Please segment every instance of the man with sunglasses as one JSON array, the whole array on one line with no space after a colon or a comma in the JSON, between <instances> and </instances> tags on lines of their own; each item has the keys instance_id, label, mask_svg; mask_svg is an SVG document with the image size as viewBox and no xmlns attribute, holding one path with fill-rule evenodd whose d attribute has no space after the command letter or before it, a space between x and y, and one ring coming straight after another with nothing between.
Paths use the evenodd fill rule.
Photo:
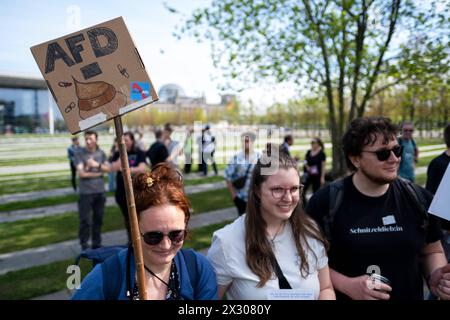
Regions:
<instances>
[{"instance_id":1,"label":"man with sunglasses","mask_svg":"<svg viewBox=\"0 0 450 320\"><path fill-rule=\"evenodd\" d=\"M310 199L306 210L324 230L330 242L329 261L331 278L338 298L345 299L420 300L424 298L422 275L426 278L432 292L443 299L450 299L450 267L447 263L440 241L441 233L438 219L420 210L411 194L410 186L424 202L431 203L432 195L422 188L397 177L398 168L403 149L398 143L396 126L387 118L376 118L359 118L352 121L343 137L342 145L347 164L353 174L321 189ZM340 185L340 196L333 196L331 189ZM373 273L383 277L372 278ZM378 279L387 279L384 283Z\"/></svg>"},{"instance_id":2,"label":"man with sunglasses","mask_svg":"<svg viewBox=\"0 0 450 320\"><path fill-rule=\"evenodd\" d=\"M399 145L403 147L399 169L399 176L410 181L415 182L415 165L418 160L418 149L415 141L413 138L413 124L409 122L404 122L402 126L402 136L398 138Z\"/></svg>"}]
</instances>

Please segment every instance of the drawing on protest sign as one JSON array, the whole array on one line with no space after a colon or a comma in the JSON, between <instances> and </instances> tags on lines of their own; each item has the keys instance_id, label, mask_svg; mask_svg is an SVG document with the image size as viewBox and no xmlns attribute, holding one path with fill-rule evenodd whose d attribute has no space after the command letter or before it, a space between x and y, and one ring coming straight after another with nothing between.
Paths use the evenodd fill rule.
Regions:
<instances>
[{"instance_id":1,"label":"drawing on protest sign","mask_svg":"<svg viewBox=\"0 0 450 320\"><path fill-rule=\"evenodd\" d=\"M138 51L130 35L123 19L120 17L97 25L32 47L31 51L50 90L63 116L69 131L74 134L92 127L158 100L158 98Z\"/></svg>"},{"instance_id":2,"label":"drawing on protest sign","mask_svg":"<svg viewBox=\"0 0 450 320\"><path fill-rule=\"evenodd\" d=\"M93 127L113 118L114 122L119 151L128 209L138 284L145 284L145 273L141 243L127 152L123 136L122 115L158 100L157 96L138 51L133 42L123 19L120 17L36 46L31 48L32 53L63 116L70 133L75 134ZM147 299L146 285L139 285L139 293L140 299Z\"/></svg>"}]
</instances>

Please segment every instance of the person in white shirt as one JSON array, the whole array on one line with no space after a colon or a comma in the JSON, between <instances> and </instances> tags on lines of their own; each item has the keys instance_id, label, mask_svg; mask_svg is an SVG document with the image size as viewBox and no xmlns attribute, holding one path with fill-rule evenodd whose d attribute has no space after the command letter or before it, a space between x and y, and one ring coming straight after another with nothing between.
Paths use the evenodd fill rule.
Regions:
<instances>
[{"instance_id":1,"label":"person in white shirt","mask_svg":"<svg viewBox=\"0 0 450 320\"><path fill-rule=\"evenodd\" d=\"M256 164L252 176L247 213L241 216L232 223L214 233L212 243L207 256L216 271L220 299L226 294L228 300L254 300L287 298L294 299L335 299L335 294L331 283L326 252L327 243L317 226L304 212L300 201L301 197L302 187L296 161L270 144L270 154L266 151Z\"/></svg>"}]
</instances>

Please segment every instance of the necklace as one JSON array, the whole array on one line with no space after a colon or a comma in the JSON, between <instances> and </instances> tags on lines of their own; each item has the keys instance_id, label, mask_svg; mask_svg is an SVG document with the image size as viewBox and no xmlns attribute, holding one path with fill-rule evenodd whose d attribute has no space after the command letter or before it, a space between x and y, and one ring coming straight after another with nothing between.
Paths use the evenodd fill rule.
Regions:
<instances>
[{"instance_id":1,"label":"necklace","mask_svg":"<svg viewBox=\"0 0 450 320\"><path fill-rule=\"evenodd\" d=\"M147 270L151 275L155 277L163 283L170 289L170 288L169 284L162 279L158 276L146 266L144 265L145 270Z\"/></svg>"},{"instance_id":2,"label":"necklace","mask_svg":"<svg viewBox=\"0 0 450 320\"><path fill-rule=\"evenodd\" d=\"M274 242L279 233L283 227L285 223L284 220L280 225L274 236L270 239L270 241L273 247L275 246L275 243Z\"/></svg>"}]
</instances>

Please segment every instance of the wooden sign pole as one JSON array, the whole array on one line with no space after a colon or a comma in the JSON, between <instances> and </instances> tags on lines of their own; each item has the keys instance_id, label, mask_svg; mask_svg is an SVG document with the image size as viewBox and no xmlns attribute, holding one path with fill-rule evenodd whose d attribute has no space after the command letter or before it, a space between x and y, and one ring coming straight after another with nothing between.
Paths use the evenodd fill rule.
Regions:
<instances>
[{"instance_id":1,"label":"wooden sign pole","mask_svg":"<svg viewBox=\"0 0 450 320\"><path fill-rule=\"evenodd\" d=\"M135 262L140 300L146 300L147 297L144 265L141 243L141 238L138 223L132 183L131 174L128 161L128 157L125 143L123 137L123 128L121 118L120 116L114 118L115 129L117 141L118 143L123 177L126 194L131 231L132 243L134 250Z\"/></svg>"}]
</instances>

